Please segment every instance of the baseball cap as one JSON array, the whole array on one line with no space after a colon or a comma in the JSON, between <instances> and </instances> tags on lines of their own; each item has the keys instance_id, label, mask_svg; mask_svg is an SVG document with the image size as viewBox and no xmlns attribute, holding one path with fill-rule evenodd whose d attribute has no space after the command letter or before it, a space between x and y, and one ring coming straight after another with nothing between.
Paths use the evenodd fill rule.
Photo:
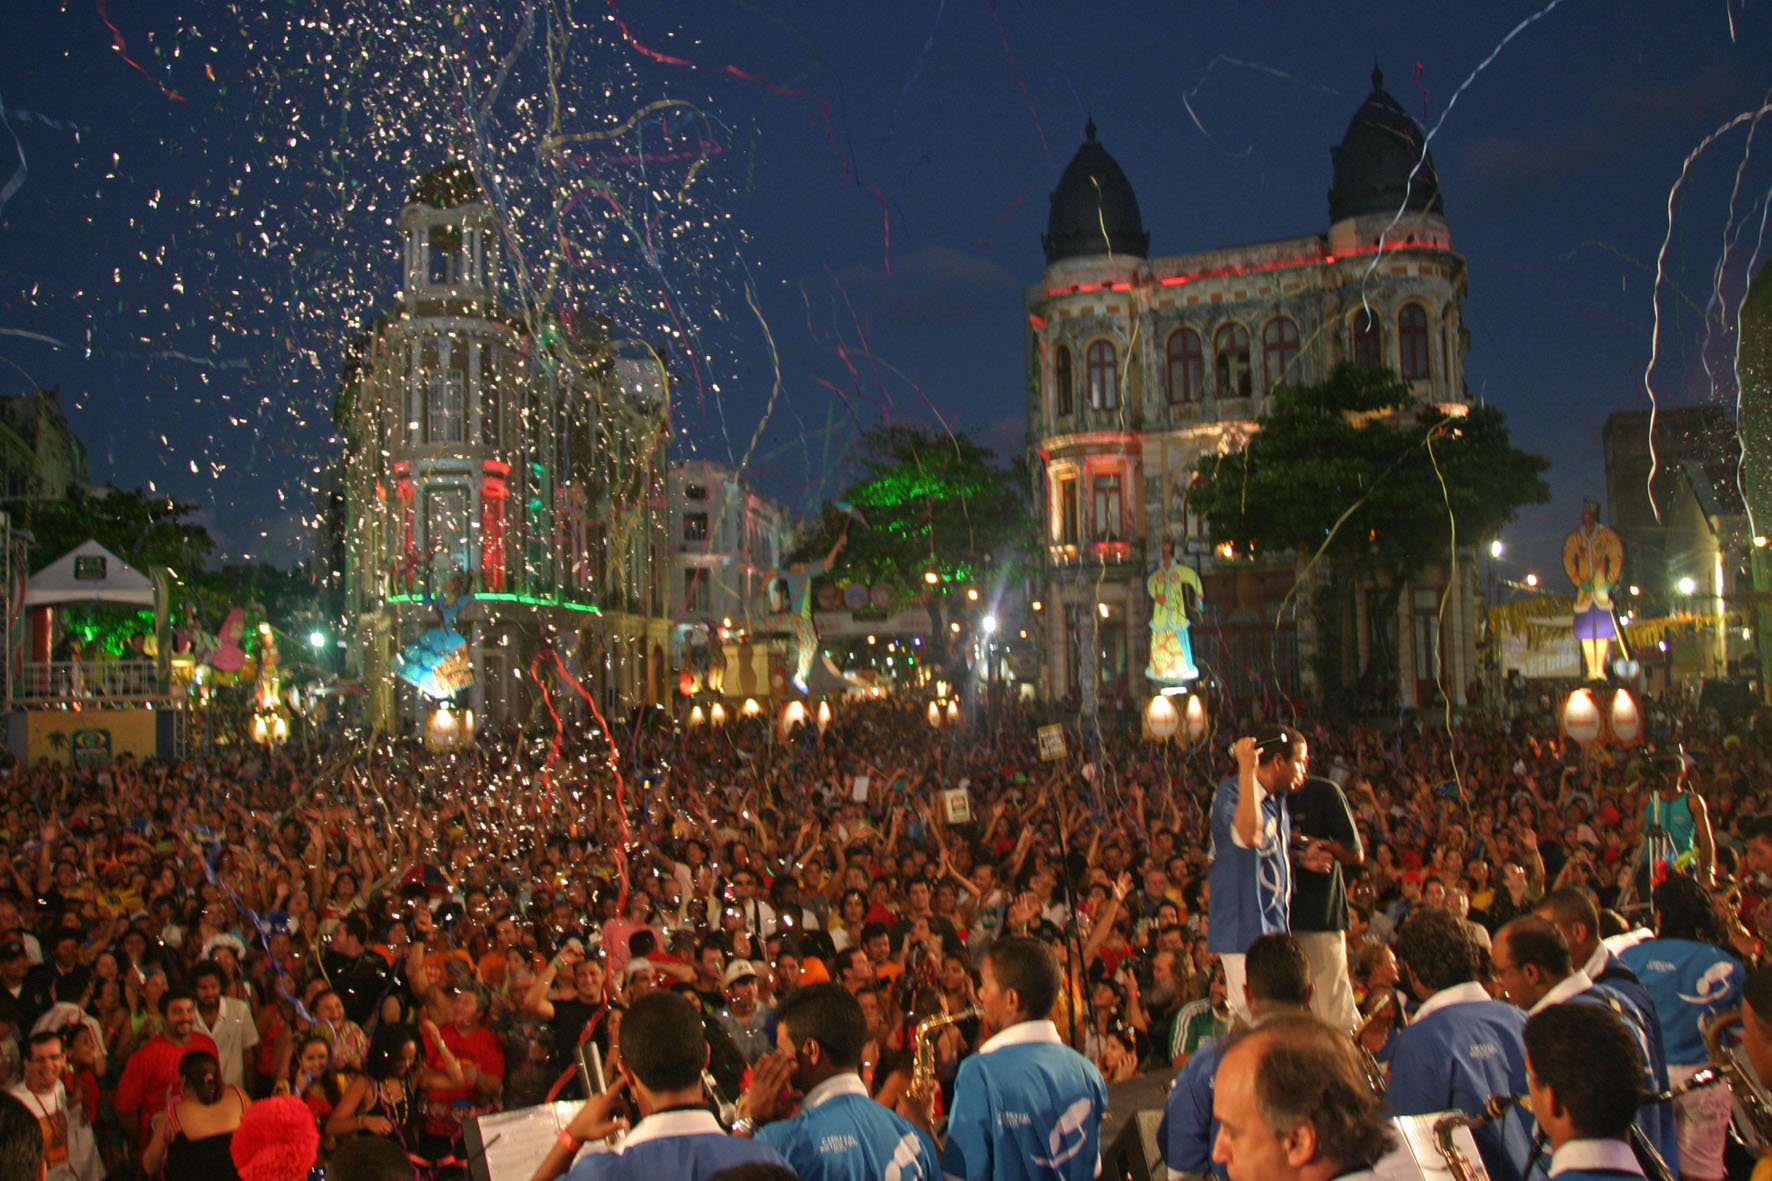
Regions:
<instances>
[{"instance_id":1,"label":"baseball cap","mask_svg":"<svg viewBox=\"0 0 1772 1181\"><path fill-rule=\"evenodd\" d=\"M636 957L628 962L624 971L626 977L630 979L643 970L657 973L656 965L644 957Z\"/></svg>"},{"instance_id":2,"label":"baseball cap","mask_svg":"<svg viewBox=\"0 0 1772 1181\"><path fill-rule=\"evenodd\" d=\"M757 971L752 962L746 959L734 959L727 965L724 976L724 982L727 987L742 979L756 977Z\"/></svg>"}]
</instances>

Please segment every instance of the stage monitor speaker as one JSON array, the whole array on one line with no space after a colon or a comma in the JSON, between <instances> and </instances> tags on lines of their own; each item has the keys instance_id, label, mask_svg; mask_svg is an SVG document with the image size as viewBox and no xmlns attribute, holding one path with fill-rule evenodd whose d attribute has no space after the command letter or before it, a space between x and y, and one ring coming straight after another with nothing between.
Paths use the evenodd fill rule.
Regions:
<instances>
[{"instance_id":1,"label":"stage monitor speaker","mask_svg":"<svg viewBox=\"0 0 1772 1181\"><path fill-rule=\"evenodd\" d=\"M1101 1181L1165 1181L1168 1175L1157 1134L1163 1115L1163 1110L1138 1110L1126 1121L1110 1147L1104 1152L1102 1160Z\"/></svg>"}]
</instances>

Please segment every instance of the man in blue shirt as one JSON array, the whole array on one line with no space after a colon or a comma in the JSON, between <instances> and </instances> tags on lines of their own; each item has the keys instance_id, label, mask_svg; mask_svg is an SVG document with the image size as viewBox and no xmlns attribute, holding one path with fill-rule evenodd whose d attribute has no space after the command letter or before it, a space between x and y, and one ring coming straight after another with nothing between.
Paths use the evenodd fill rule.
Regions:
<instances>
[{"instance_id":1,"label":"man in blue shirt","mask_svg":"<svg viewBox=\"0 0 1772 1181\"><path fill-rule=\"evenodd\" d=\"M1615 1013L1591 1004L1559 1004L1540 1010L1529 1019L1524 1030L1531 1107L1552 1148L1549 1173L1559 1181L1614 1181L1643 1175L1627 1137L1643 1096L1639 1083L1645 1068L1635 1040Z\"/></svg>"},{"instance_id":2,"label":"man in blue shirt","mask_svg":"<svg viewBox=\"0 0 1772 1181\"><path fill-rule=\"evenodd\" d=\"M777 1050L757 1062L751 1085L740 1101L741 1133L746 1120L766 1125L755 1132L755 1139L779 1152L803 1181L940 1181L939 1153L931 1136L872 1099L858 1073L869 1030L860 1003L840 984L825 982L802 987L788 994L776 1010ZM791 1119L770 1123L786 1086L802 1094L799 1111Z\"/></svg>"},{"instance_id":3,"label":"man in blue shirt","mask_svg":"<svg viewBox=\"0 0 1772 1181\"><path fill-rule=\"evenodd\" d=\"M1282 1015L1236 1037L1224 1056L1214 1097L1213 1116L1219 1127L1212 1153L1231 1181L1375 1181L1374 1167L1394 1142L1379 1099L1372 1094L1351 1039L1306 1014Z\"/></svg>"},{"instance_id":4,"label":"man in blue shirt","mask_svg":"<svg viewBox=\"0 0 1772 1181\"><path fill-rule=\"evenodd\" d=\"M1675 874L1655 889L1653 899L1658 935L1624 950L1619 958L1641 980L1659 1014L1665 1042L1668 1076L1676 1087L1709 1063L1703 1036L1705 1026L1719 1014L1738 1005L1746 973L1738 960L1724 949L1727 940L1707 889L1692 878ZM1723 1157L1732 1104L1729 1088L1717 1086L1685 1091L1674 1100L1679 1126L1679 1175L1687 1181L1718 1181L1726 1174Z\"/></svg>"},{"instance_id":5,"label":"man in blue shirt","mask_svg":"<svg viewBox=\"0 0 1772 1181\"><path fill-rule=\"evenodd\" d=\"M1233 744L1239 770L1217 786L1210 813L1211 835L1209 877L1208 948L1221 956L1234 1018L1248 1019L1243 992L1245 951L1257 936L1289 930L1291 882L1290 823L1286 798L1304 782L1308 759L1307 741L1297 729L1271 724ZM1317 850L1311 867L1325 872L1332 862L1328 852Z\"/></svg>"},{"instance_id":6,"label":"man in blue shirt","mask_svg":"<svg viewBox=\"0 0 1772 1181\"><path fill-rule=\"evenodd\" d=\"M1231 1040L1241 1034L1232 1034L1206 1042L1189 1058L1172 1087L1157 1134L1170 1181L1211 1173L1222 1180L1227 1176L1222 1165L1213 1163L1212 1152L1218 1129L1212 1117L1215 1079L1223 1056ZM1248 1008L1257 1029L1272 1017L1307 1013L1312 991L1312 965L1295 939L1285 934L1259 936L1246 952Z\"/></svg>"},{"instance_id":7,"label":"man in blue shirt","mask_svg":"<svg viewBox=\"0 0 1772 1181\"><path fill-rule=\"evenodd\" d=\"M642 1118L612 1151L588 1154L571 1166L569 1181L698 1181L730 1167L755 1162L785 1167L783 1158L768 1146L727 1134L704 1102L701 1079L710 1055L698 1006L677 993L651 993L633 1002L622 1022L618 1080L607 1091L584 1104L531 1180L550 1181L564 1174L583 1144L627 1127L628 1120L617 1113L625 1095Z\"/></svg>"},{"instance_id":8,"label":"man in blue shirt","mask_svg":"<svg viewBox=\"0 0 1772 1181\"><path fill-rule=\"evenodd\" d=\"M1445 910L1423 906L1412 913L1400 928L1395 949L1410 991L1421 1004L1410 1024L1394 1036L1378 1057L1391 1067L1386 1100L1398 1115L1418 1115L1455 1110L1478 1115L1491 1095L1521 1095L1526 1085L1522 1032L1527 1018L1517 1007L1492 999L1479 979L1483 954L1466 921ZM1516 1109L1474 1131L1475 1141L1492 1181L1520 1181L1532 1146L1528 1119Z\"/></svg>"},{"instance_id":9,"label":"man in blue shirt","mask_svg":"<svg viewBox=\"0 0 1772 1181\"><path fill-rule=\"evenodd\" d=\"M1574 967L1567 943L1556 926L1537 915L1522 915L1505 924L1494 936L1491 955L1492 969L1506 999L1533 1015L1560 1003L1595 1004L1606 1008L1623 1018L1628 1031L1632 1034L1646 1067L1640 1086L1646 1095L1660 1094L1670 1089L1658 1024L1647 1026L1617 995L1594 984L1585 969ZM1642 1106L1635 1121L1644 1138L1671 1164L1678 1160L1676 1129L1672 1100Z\"/></svg>"},{"instance_id":10,"label":"man in blue shirt","mask_svg":"<svg viewBox=\"0 0 1772 1181\"><path fill-rule=\"evenodd\" d=\"M1027 937L1007 937L992 944L983 963L978 997L986 1026L996 1031L959 1068L942 1165L944 1177L957 1181L1036 1181L1042 1179L1093 1181L1100 1168L1100 1126L1107 1107L1106 1087L1099 1070L1086 1058L1063 1044L1049 1016L1060 992L1061 975L1056 955L1046 943Z\"/></svg>"}]
</instances>

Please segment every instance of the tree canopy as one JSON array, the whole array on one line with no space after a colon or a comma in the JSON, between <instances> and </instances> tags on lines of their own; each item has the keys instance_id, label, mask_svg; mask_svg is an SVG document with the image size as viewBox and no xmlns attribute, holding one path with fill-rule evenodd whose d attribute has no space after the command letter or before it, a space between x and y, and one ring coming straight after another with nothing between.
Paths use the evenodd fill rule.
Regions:
<instances>
[{"instance_id":1,"label":"tree canopy","mask_svg":"<svg viewBox=\"0 0 1772 1181\"><path fill-rule=\"evenodd\" d=\"M1550 461L1512 447L1502 412L1483 405L1455 417L1416 400L1391 373L1343 363L1318 385L1277 389L1256 433L1240 452L1204 457L1196 468L1202 480L1190 491L1190 506L1204 517L1214 543L1231 542L1241 551L1294 551L1306 560L1327 543L1324 557L1362 571L1388 571L1405 577L1449 551L1455 518L1459 543L1473 544L1512 518L1520 507L1550 499L1543 477Z\"/></svg>"},{"instance_id":2,"label":"tree canopy","mask_svg":"<svg viewBox=\"0 0 1772 1181\"><path fill-rule=\"evenodd\" d=\"M1388 372L1342 363L1319 385L1277 389L1256 433L1239 452L1202 458L1189 498L1192 509L1204 518L1213 543L1231 543L1240 554L1293 553L1302 564L1322 553L1328 578L1303 605L1314 612L1317 633L1312 662L1326 702L1387 706L1394 699L1396 671L1395 605L1407 580L1434 561L1448 558L1452 544L1473 545L1511 519L1521 506L1548 501L1547 459L1513 448L1501 411L1483 405L1455 415L1417 400ZM1359 618L1358 597L1373 594L1366 614L1368 663L1358 671L1348 666L1361 645L1348 642Z\"/></svg>"},{"instance_id":3,"label":"tree canopy","mask_svg":"<svg viewBox=\"0 0 1772 1181\"><path fill-rule=\"evenodd\" d=\"M841 502L853 506L865 522L849 526L849 540L839 560L843 574L864 582L895 582L909 593L922 594L925 573L933 569L943 585L978 581L989 566L1001 572L1021 563L1030 551L1032 530L1026 502L1026 481L1018 465L998 465L994 452L962 432L947 433L910 425L882 425L863 436L860 465L864 475L845 490ZM850 518L832 505L790 557L795 560L822 557Z\"/></svg>"}]
</instances>

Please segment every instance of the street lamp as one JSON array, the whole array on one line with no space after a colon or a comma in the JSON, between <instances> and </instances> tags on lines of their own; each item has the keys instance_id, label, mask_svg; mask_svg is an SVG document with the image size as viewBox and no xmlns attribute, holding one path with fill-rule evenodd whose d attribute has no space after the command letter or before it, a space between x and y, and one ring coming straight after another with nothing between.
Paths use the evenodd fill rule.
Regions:
<instances>
[{"instance_id":1,"label":"street lamp","mask_svg":"<svg viewBox=\"0 0 1772 1181\"><path fill-rule=\"evenodd\" d=\"M998 622L996 618L993 614L987 614L982 621L983 630L988 634L994 634L997 630L998 626Z\"/></svg>"},{"instance_id":2,"label":"street lamp","mask_svg":"<svg viewBox=\"0 0 1772 1181\"><path fill-rule=\"evenodd\" d=\"M1676 585L1680 594L1689 596L1694 594L1697 589L1697 582L1692 576L1686 576L1679 579Z\"/></svg>"},{"instance_id":3,"label":"street lamp","mask_svg":"<svg viewBox=\"0 0 1772 1181\"><path fill-rule=\"evenodd\" d=\"M1501 558L1505 552L1505 546L1503 540L1498 537L1491 541L1489 547L1489 552L1491 557L1497 559Z\"/></svg>"},{"instance_id":4,"label":"street lamp","mask_svg":"<svg viewBox=\"0 0 1772 1181\"><path fill-rule=\"evenodd\" d=\"M314 630L309 633L308 640L309 645L316 649L324 648L326 641L326 636L320 630Z\"/></svg>"},{"instance_id":5,"label":"street lamp","mask_svg":"<svg viewBox=\"0 0 1772 1181\"><path fill-rule=\"evenodd\" d=\"M1528 573L1525 578L1525 583L1528 588L1537 588L1539 584L1539 577L1534 573Z\"/></svg>"}]
</instances>

